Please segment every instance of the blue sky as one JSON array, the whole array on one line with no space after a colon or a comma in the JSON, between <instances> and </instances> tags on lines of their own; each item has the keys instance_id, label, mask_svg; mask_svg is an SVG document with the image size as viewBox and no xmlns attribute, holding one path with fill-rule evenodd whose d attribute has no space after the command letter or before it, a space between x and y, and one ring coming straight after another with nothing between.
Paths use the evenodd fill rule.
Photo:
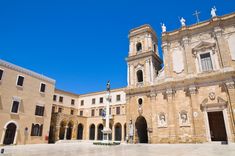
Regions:
<instances>
[{"instance_id":1,"label":"blue sky","mask_svg":"<svg viewBox=\"0 0 235 156\"><path fill-rule=\"evenodd\" d=\"M86 93L96 91L105 90L106 80L111 80L111 88L126 87L126 65L125 58L128 54L128 33L130 29L148 23L155 29L160 41L161 28L159 23L164 22L168 31L176 29L181 26L177 16L183 16L186 20L186 25L195 24L196 18L192 15L195 10L201 11L200 20L206 20L210 18L210 11L211 7L216 6L218 15L230 13L235 11L235 1L233 0L167 0L163 1L151 0L119 0L117 1L107 0L21 0L0 0L0 58L15 64L29 69L55 79L57 88L76 93Z\"/></svg>"}]
</instances>

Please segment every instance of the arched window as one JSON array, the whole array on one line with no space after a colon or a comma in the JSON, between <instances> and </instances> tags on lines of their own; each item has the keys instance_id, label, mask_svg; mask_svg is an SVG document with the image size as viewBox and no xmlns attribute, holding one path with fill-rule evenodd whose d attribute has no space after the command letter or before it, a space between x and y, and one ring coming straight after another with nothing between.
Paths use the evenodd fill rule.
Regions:
<instances>
[{"instance_id":1,"label":"arched window","mask_svg":"<svg viewBox=\"0 0 235 156\"><path fill-rule=\"evenodd\" d=\"M139 82L143 82L143 74L142 70L138 70L137 73L137 81Z\"/></svg>"},{"instance_id":2,"label":"arched window","mask_svg":"<svg viewBox=\"0 0 235 156\"><path fill-rule=\"evenodd\" d=\"M137 52L141 52L142 50L142 44L140 42L136 44L136 48Z\"/></svg>"}]
</instances>

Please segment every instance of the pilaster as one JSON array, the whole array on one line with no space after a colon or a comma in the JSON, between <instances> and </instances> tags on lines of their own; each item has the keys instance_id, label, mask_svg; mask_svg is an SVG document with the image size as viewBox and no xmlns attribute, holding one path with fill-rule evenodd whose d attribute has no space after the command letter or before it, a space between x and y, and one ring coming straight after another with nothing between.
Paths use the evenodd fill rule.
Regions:
<instances>
[{"instance_id":1,"label":"pilaster","mask_svg":"<svg viewBox=\"0 0 235 156\"><path fill-rule=\"evenodd\" d=\"M170 56L169 52L170 54L169 50L168 46L169 46L167 42L163 42L162 44L162 48L164 61L164 66L166 77L170 77L170 70L171 72L170 68L171 70L170 66L170 62L172 62L170 58Z\"/></svg>"},{"instance_id":2,"label":"pilaster","mask_svg":"<svg viewBox=\"0 0 235 156\"><path fill-rule=\"evenodd\" d=\"M182 40L182 42L184 49L184 55L185 57L184 61L185 59L184 64L184 68L187 73L187 74L191 74L195 72L196 70L195 64L193 60L192 49L190 45L190 39L188 37L184 37Z\"/></svg>"},{"instance_id":3,"label":"pilaster","mask_svg":"<svg viewBox=\"0 0 235 156\"><path fill-rule=\"evenodd\" d=\"M176 126L178 122L177 119L177 114L175 110L176 110L174 102L174 97L175 91L171 88L170 88L166 90L167 101L168 105L168 120L169 136L169 142L172 143L176 143L177 141L178 135L177 126Z\"/></svg>"},{"instance_id":4,"label":"pilaster","mask_svg":"<svg viewBox=\"0 0 235 156\"><path fill-rule=\"evenodd\" d=\"M154 141L153 142L153 137L155 137L154 134L156 129L153 127L155 126L154 123L155 123L154 116L156 108L155 109L156 102L156 98L157 94L156 94L155 90L151 90L150 94L149 98L150 96L150 106L151 110L149 116L150 117L148 125L148 141L149 143L153 143Z\"/></svg>"},{"instance_id":5,"label":"pilaster","mask_svg":"<svg viewBox=\"0 0 235 156\"><path fill-rule=\"evenodd\" d=\"M228 43L224 37L223 35L223 31L222 28L221 28L218 26L214 28L215 39L216 39L219 55L219 57L222 59L220 60L223 68L226 67L230 66L230 61L231 63L230 59L231 61L229 50Z\"/></svg>"},{"instance_id":6,"label":"pilaster","mask_svg":"<svg viewBox=\"0 0 235 156\"><path fill-rule=\"evenodd\" d=\"M229 81L231 82L226 82L225 85L227 90L228 98L228 104L229 102L228 106L229 108L227 109L231 111L228 111L232 113L229 113L231 120L231 126L233 135L232 137L235 142L235 82L233 81Z\"/></svg>"}]
</instances>

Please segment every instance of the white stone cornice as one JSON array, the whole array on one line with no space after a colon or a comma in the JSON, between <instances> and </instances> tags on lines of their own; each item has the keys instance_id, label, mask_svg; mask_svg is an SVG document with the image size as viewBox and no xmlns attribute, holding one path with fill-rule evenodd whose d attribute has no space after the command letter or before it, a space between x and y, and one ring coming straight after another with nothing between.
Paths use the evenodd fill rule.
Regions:
<instances>
[{"instance_id":1,"label":"white stone cornice","mask_svg":"<svg viewBox=\"0 0 235 156\"><path fill-rule=\"evenodd\" d=\"M192 94L196 94L197 93L197 89L196 86L190 86L189 89L189 93Z\"/></svg>"},{"instance_id":2,"label":"white stone cornice","mask_svg":"<svg viewBox=\"0 0 235 156\"><path fill-rule=\"evenodd\" d=\"M29 70L13 64L6 61L0 59L0 66L3 66L10 69L23 73L36 78L40 79L44 81L46 81L50 83L55 84L56 81L55 80L39 74L35 72Z\"/></svg>"},{"instance_id":3,"label":"white stone cornice","mask_svg":"<svg viewBox=\"0 0 235 156\"><path fill-rule=\"evenodd\" d=\"M235 87L235 82L233 81L229 82L226 82L226 87L227 85L228 89L234 89Z\"/></svg>"},{"instance_id":4,"label":"white stone cornice","mask_svg":"<svg viewBox=\"0 0 235 156\"><path fill-rule=\"evenodd\" d=\"M183 37L182 41L183 45L188 45L190 40L189 39L187 36L185 37Z\"/></svg>"},{"instance_id":5,"label":"white stone cornice","mask_svg":"<svg viewBox=\"0 0 235 156\"><path fill-rule=\"evenodd\" d=\"M167 48L168 44L167 42L163 42L162 45L162 49Z\"/></svg>"},{"instance_id":6,"label":"white stone cornice","mask_svg":"<svg viewBox=\"0 0 235 156\"><path fill-rule=\"evenodd\" d=\"M175 92L172 88L170 88L166 90L166 95L168 96L172 96Z\"/></svg>"}]
</instances>

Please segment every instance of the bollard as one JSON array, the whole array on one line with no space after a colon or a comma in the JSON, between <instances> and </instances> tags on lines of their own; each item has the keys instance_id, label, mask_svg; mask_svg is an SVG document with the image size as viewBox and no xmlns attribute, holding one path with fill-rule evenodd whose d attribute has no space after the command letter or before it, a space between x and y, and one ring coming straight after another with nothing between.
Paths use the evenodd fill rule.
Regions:
<instances>
[{"instance_id":1,"label":"bollard","mask_svg":"<svg viewBox=\"0 0 235 156\"><path fill-rule=\"evenodd\" d=\"M5 153L4 152L4 148L1 149L1 154Z\"/></svg>"}]
</instances>

